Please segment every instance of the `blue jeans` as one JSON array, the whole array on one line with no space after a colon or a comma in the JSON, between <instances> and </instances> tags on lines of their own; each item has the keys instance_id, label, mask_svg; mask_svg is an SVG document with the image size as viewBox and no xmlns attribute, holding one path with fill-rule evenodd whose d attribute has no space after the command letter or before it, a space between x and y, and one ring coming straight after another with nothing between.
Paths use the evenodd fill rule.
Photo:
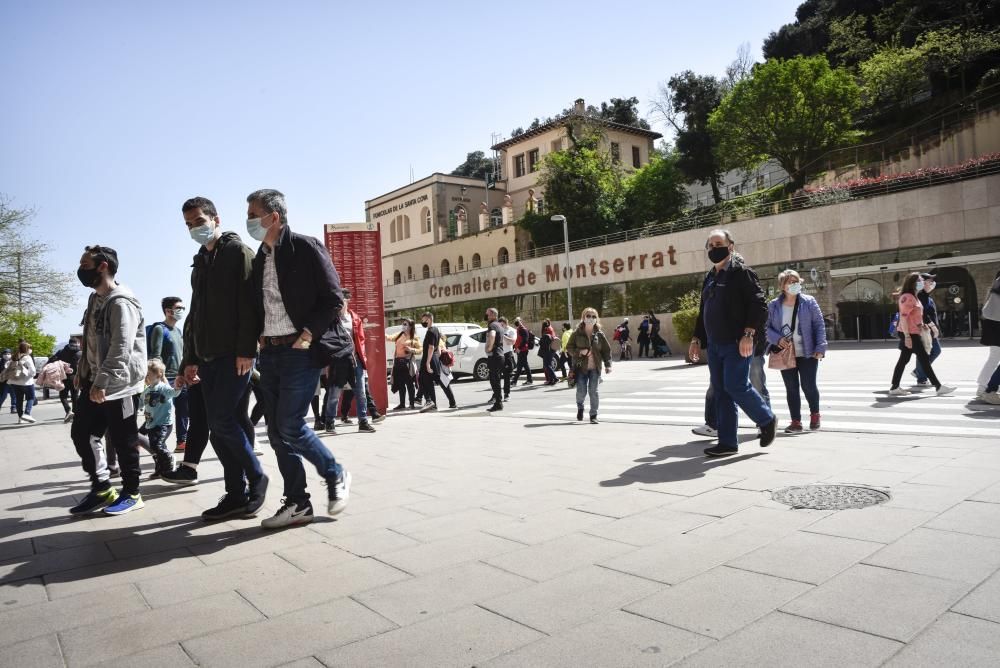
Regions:
<instances>
[{"instance_id":1,"label":"blue jeans","mask_svg":"<svg viewBox=\"0 0 1000 668\"><path fill-rule=\"evenodd\" d=\"M708 348L708 361L715 402L719 446L738 448L737 432L738 420L738 407L743 410L758 427L762 427L774 420L774 415L762 397L750 384L749 373L753 357L743 357L740 353L738 343L721 343L710 341Z\"/></svg>"},{"instance_id":2,"label":"blue jeans","mask_svg":"<svg viewBox=\"0 0 1000 668\"><path fill-rule=\"evenodd\" d=\"M771 407L769 392L766 385L766 376L763 355L758 356L754 355L750 364L749 378L751 385L761 396L769 408ZM706 393L705 406L705 424L713 428L717 428L716 417L716 407L714 391L711 382Z\"/></svg>"},{"instance_id":3,"label":"blue jeans","mask_svg":"<svg viewBox=\"0 0 1000 668\"><path fill-rule=\"evenodd\" d=\"M361 366L359 362L354 365L354 376L348 383L356 400L359 422L367 422L367 397L365 389L365 370ZM324 421L331 424L335 422L339 412L343 391L343 387L336 386L334 379L329 379L327 385L324 400L324 406L323 415ZM349 402L344 407L344 416L349 412Z\"/></svg>"},{"instance_id":4,"label":"blue jeans","mask_svg":"<svg viewBox=\"0 0 1000 668\"><path fill-rule=\"evenodd\" d=\"M929 359L932 365L936 358L941 354L941 347L938 338L934 338L932 344L932 348L929 354ZM922 383L928 381L928 377L925 370L923 368L921 362L917 359L915 371L918 382Z\"/></svg>"},{"instance_id":5,"label":"blue jeans","mask_svg":"<svg viewBox=\"0 0 1000 668\"><path fill-rule=\"evenodd\" d=\"M1000 387L1000 364L996 368L987 383L986 392L997 392Z\"/></svg>"},{"instance_id":6,"label":"blue jeans","mask_svg":"<svg viewBox=\"0 0 1000 668\"><path fill-rule=\"evenodd\" d=\"M33 383L26 385L9 384L13 388L14 400L17 414L21 417L23 415L31 415L32 406L36 403L35 387Z\"/></svg>"},{"instance_id":7,"label":"blue jeans","mask_svg":"<svg viewBox=\"0 0 1000 668\"><path fill-rule=\"evenodd\" d=\"M270 443L275 452L279 469L284 480L284 498L290 502L302 503L310 499L306 489L306 477L302 459L306 459L315 466L320 476L333 486L343 471L332 454L307 424L306 416L319 379L321 370L312 366L309 351L282 346L269 346L262 349L259 359L260 387Z\"/></svg>"},{"instance_id":8,"label":"blue jeans","mask_svg":"<svg viewBox=\"0 0 1000 668\"><path fill-rule=\"evenodd\" d=\"M786 390L786 397L791 419L795 421L801 421L801 405L800 388L805 395L811 414L819 414L819 394L817 384L817 376L819 360L813 357L796 357L796 367L792 369L782 370L781 374Z\"/></svg>"},{"instance_id":9,"label":"blue jeans","mask_svg":"<svg viewBox=\"0 0 1000 668\"><path fill-rule=\"evenodd\" d=\"M247 499L247 482L254 483L262 477L263 471L239 419L238 407L246 393L251 372L240 375L236 374L235 355L226 355L201 364L198 369L211 443L224 469L226 496L236 499Z\"/></svg>"},{"instance_id":10,"label":"blue jeans","mask_svg":"<svg viewBox=\"0 0 1000 668\"><path fill-rule=\"evenodd\" d=\"M600 376L598 370L593 370L578 370L576 373L576 402L579 410L583 410L585 400L589 393L590 405L590 417L598 416L599 402L598 388L600 381Z\"/></svg>"}]
</instances>

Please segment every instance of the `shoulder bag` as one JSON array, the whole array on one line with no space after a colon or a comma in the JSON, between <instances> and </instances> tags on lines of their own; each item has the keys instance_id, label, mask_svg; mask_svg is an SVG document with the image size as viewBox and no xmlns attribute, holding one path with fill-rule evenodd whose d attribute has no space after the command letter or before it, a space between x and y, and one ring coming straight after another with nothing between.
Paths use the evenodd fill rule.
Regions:
<instances>
[{"instance_id":1,"label":"shoulder bag","mask_svg":"<svg viewBox=\"0 0 1000 668\"><path fill-rule=\"evenodd\" d=\"M783 349L773 345L769 355L768 368L780 370L794 369L797 365L796 360L796 353L794 343L794 335L799 305L799 300L797 296L794 306L789 336L785 337L788 345Z\"/></svg>"}]
</instances>

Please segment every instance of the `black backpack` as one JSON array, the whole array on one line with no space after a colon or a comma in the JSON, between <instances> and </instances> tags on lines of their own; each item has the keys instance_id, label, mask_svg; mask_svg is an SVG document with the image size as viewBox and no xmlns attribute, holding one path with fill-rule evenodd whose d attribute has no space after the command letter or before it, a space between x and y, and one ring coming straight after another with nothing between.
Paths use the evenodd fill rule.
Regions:
<instances>
[{"instance_id":1,"label":"black backpack","mask_svg":"<svg viewBox=\"0 0 1000 668\"><path fill-rule=\"evenodd\" d=\"M530 330L528 330L527 343L529 350L535 348L536 344L536 337L534 333Z\"/></svg>"}]
</instances>

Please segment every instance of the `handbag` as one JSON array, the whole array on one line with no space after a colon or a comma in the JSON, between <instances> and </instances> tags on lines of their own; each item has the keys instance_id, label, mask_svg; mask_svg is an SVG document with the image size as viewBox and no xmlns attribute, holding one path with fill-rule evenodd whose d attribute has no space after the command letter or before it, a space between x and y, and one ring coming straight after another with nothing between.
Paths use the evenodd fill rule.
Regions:
<instances>
[{"instance_id":1,"label":"handbag","mask_svg":"<svg viewBox=\"0 0 1000 668\"><path fill-rule=\"evenodd\" d=\"M793 312L789 336L787 337L788 345L783 349L773 345L769 355L768 368L780 370L787 370L796 368L796 354L794 342L794 335L796 324L797 314L799 303L798 296L793 307Z\"/></svg>"},{"instance_id":2,"label":"handbag","mask_svg":"<svg viewBox=\"0 0 1000 668\"><path fill-rule=\"evenodd\" d=\"M923 327L920 331L920 339L925 351L929 354L931 353L933 346L933 335L929 327Z\"/></svg>"}]
</instances>

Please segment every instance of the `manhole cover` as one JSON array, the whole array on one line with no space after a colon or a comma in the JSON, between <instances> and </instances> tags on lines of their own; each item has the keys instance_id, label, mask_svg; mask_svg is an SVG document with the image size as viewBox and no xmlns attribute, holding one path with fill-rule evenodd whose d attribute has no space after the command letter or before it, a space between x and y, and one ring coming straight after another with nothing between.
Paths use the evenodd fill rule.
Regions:
<instances>
[{"instance_id":1,"label":"manhole cover","mask_svg":"<svg viewBox=\"0 0 1000 668\"><path fill-rule=\"evenodd\" d=\"M833 510L862 508L883 503L891 499L887 492L877 489L856 485L826 485L819 484L788 487L776 490L772 494L772 499L778 502L795 508Z\"/></svg>"}]
</instances>

